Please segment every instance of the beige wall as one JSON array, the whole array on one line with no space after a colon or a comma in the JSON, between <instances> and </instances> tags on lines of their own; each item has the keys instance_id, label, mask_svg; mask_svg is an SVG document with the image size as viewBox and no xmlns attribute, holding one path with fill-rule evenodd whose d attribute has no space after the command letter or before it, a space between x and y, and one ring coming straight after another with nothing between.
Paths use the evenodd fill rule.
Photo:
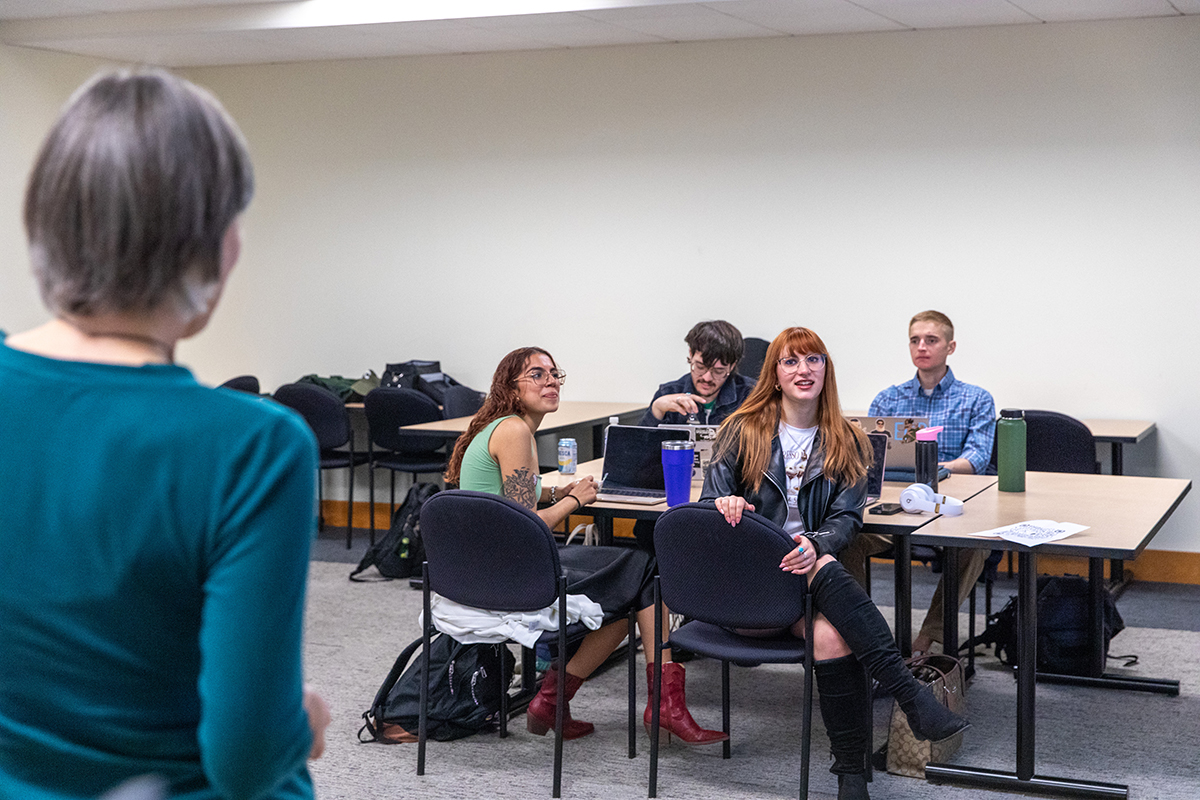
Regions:
<instances>
[{"instance_id":1,"label":"beige wall","mask_svg":"<svg viewBox=\"0 0 1200 800\"><path fill-rule=\"evenodd\" d=\"M407 357L439 358L453 376L482 389L503 352L533 342L550 348L570 375L569 399L648 400L657 383L683 373L683 334L696 319L723 316L751 335L769 338L788 324L805 324L822 333L837 360L843 404L863 408L880 387L910 377L904 326L912 312L932 305L957 322L959 350L950 361L960 378L990 388L1000 406L1057 409L1078 416L1156 419L1158 436L1127 451L1126 472L1191 478L1200 473L1194 310L1200 286L1200 18L1186 18L189 70L224 100L250 139L261 187L247 218L245 255L212 328L180 351L205 381L256 372L269 388L308 372L353 374ZM0 179L0 252L5 258L0 327L17 328L30 319L28 281L13 267L16 200L38 130L67 93L81 62L1 49L5 163ZM1200 504L1190 497L1154 542L1156 549L1200 551ZM16 134L8 132L10 93L37 110Z\"/></svg>"}]
</instances>

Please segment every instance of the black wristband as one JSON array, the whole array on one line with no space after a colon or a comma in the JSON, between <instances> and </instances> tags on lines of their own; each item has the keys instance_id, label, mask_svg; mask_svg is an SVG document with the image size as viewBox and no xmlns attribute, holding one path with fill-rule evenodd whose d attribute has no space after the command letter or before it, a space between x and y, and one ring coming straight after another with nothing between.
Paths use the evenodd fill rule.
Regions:
<instances>
[{"instance_id":1,"label":"black wristband","mask_svg":"<svg viewBox=\"0 0 1200 800\"><path fill-rule=\"evenodd\" d=\"M573 500L577 503L577 511L581 509L583 504L576 496L572 494L568 494L567 497Z\"/></svg>"}]
</instances>

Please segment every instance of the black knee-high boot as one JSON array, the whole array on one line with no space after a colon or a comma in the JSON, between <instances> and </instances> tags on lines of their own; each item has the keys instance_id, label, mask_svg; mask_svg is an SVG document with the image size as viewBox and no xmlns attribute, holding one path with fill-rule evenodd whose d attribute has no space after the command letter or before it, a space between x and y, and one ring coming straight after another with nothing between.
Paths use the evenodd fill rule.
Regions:
<instances>
[{"instance_id":1,"label":"black knee-high boot","mask_svg":"<svg viewBox=\"0 0 1200 800\"><path fill-rule=\"evenodd\" d=\"M882 688L893 696L907 716L911 728L918 739L940 741L969 727L969 722L951 711L935 699L931 691L915 679L904 663L885 620L869 596L839 562L834 561L821 568L810 583L817 611L824 615L843 638L853 653Z\"/></svg>"},{"instance_id":2,"label":"black knee-high boot","mask_svg":"<svg viewBox=\"0 0 1200 800\"><path fill-rule=\"evenodd\" d=\"M814 663L814 671L819 692L820 711L829 737L833 763L830 771L839 776L839 800L870 800L865 773L869 738L869 705L867 679L860 662L852 655Z\"/></svg>"}]
</instances>

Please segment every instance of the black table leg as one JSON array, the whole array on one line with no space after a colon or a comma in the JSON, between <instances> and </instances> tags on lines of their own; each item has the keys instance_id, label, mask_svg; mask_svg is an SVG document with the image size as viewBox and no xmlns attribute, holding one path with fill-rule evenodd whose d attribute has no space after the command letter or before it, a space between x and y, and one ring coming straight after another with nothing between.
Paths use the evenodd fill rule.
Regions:
<instances>
[{"instance_id":1,"label":"black table leg","mask_svg":"<svg viewBox=\"0 0 1200 800\"><path fill-rule=\"evenodd\" d=\"M1016 773L943 764L928 764L925 777L932 783L945 783L1051 796L1095 798L1128 798L1128 787L1123 785L1081 780L1040 776L1035 775L1035 752L1036 716L1035 712L1037 613L1036 556L1031 550L1019 551L1018 570L1018 601L1020 608L1018 634Z\"/></svg>"},{"instance_id":2,"label":"black table leg","mask_svg":"<svg viewBox=\"0 0 1200 800\"><path fill-rule=\"evenodd\" d=\"M959 565L959 549L954 547L944 547L942 556L943 568L942 580L943 584L943 652L956 657L959 648L958 623Z\"/></svg>"},{"instance_id":3,"label":"black table leg","mask_svg":"<svg viewBox=\"0 0 1200 800\"><path fill-rule=\"evenodd\" d=\"M911 567L911 541L907 535L894 535L893 540L895 588L895 634L898 647L902 656L907 659L911 654L911 588L912 584Z\"/></svg>"},{"instance_id":4,"label":"black table leg","mask_svg":"<svg viewBox=\"0 0 1200 800\"><path fill-rule=\"evenodd\" d=\"M1092 645L1091 676L1062 675L1049 673L1038 673L1038 682L1144 692L1178 696L1180 691L1180 684L1178 680L1110 675L1106 673L1107 664L1104 643L1105 611L1105 585L1102 558L1089 558L1089 626Z\"/></svg>"},{"instance_id":5,"label":"black table leg","mask_svg":"<svg viewBox=\"0 0 1200 800\"><path fill-rule=\"evenodd\" d=\"M1127 586L1124 574L1124 561L1119 559L1113 559L1110 563L1110 578L1114 595L1118 598ZM1123 475L1123 446L1121 442L1111 442L1111 474L1116 475Z\"/></svg>"}]
</instances>

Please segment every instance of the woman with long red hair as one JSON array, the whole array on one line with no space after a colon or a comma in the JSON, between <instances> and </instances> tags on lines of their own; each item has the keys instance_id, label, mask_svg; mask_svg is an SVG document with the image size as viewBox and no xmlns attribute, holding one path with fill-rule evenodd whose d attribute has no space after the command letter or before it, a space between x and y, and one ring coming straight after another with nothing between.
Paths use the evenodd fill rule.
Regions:
<instances>
[{"instance_id":1,"label":"woman with long red hair","mask_svg":"<svg viewBox=\"0 0 1200 800\"><path fill-rule=\"evenodd\" d=\"M869 800L865 772L870 730L866 671L900 703L917 738L939 741L967 728L968 722L942 706L908 671L884 618L866 593L837 560L837 555L861 530L870 450L862 431L846 421L841 412L833 362L820 336L807 328L795 327L782 331L769 346L756 387L719 432L701 500L713 502L732 526L739 524L743 511L758 511L792 536L798 546L781 561L780 569L807 576L817 612L812 643L821 710L835 760L830 770L839 776L839 800ZM791 634L803 638L803 620L792 625ZM742 631L749 634L768 635L781 632Z\"/></svg>"},{"instance_id":2,"label":"woman with long red hair","mask_svg":"<svg viewBox=\"0 0 1200 800\"><path fill-rule=\"evenodd\" d=\"M534 511L552 528L595 500L598 488L591 475L562 487L541 487L534 436L544 416L558 409L560 392L566 377L547 350L528 346L507 354L497 367L487 399L456 444L445 474L446 482L464 489L500 495ZM589 675L608 658L625 637L627 628L621 618L634 606L647 659L654 657L654 614L650 587L654 566L652 556L640 549L616 547L567 547L559 550L561 563L568 576L568 593L586 595L602 607L607 624L588 634L561 673L557 662L547 671L540 690L527 708L527 730L543 735L554 726L558 680L564 680L565 697L569 701ZM683 665L664 662L660 728L687 744L710 744L729 738L723 732L702 729L691 717L685 702ZM593 732L593 724L573 719L564 708L564 738L573 739ZM652 710L648 704L643 718L648 728ZM665 650L663 659L669 662L670 650ZM648 676L654 666L647 663ZM539 510L539 502L548 506Z\"/></svg>"}]
</instances>

